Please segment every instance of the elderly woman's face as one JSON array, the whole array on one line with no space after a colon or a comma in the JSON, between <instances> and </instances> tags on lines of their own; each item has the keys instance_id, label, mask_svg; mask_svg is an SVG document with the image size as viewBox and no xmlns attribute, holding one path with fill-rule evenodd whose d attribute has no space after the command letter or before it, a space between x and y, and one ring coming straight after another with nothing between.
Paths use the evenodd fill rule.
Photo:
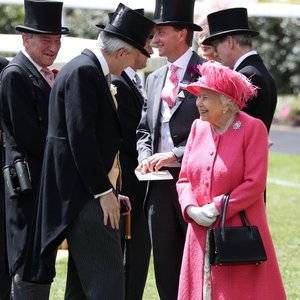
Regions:
<instances>
[{"instance_id":1,"label":"elderly woman's face","mask_svg":"<svg viewBox=\"0 0 300 300\"><path fill-rule=\"evenodd\" d=\"M202 89L200 92L196 101L196 105L199 111L201 120L210 122L210 123L214 124L218 124L223 114L224 108L224 106L221 100L220 94L217 93L213 91L205 89Z\"/></svg>"}]
</instances>

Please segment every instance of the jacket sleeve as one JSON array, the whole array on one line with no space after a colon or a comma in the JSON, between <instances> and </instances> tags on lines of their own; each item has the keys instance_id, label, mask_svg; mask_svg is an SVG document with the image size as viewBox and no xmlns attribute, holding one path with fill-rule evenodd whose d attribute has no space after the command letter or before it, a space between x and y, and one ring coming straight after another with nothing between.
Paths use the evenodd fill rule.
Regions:
<instances>
[{"instance_id":1,"label":"jacket sleeve","mask_svg":"<svg viewBox=\"0 0 300 300\"><path fill-rule=\"evenodd\" d=\"M96 125L98 116L97 113L99 109L98 106L101 101L108 101L101 88L104 84L98 81L99 77L95 74L96 70L89 66L81 66L70 74L65 84L65 105L66 121L69 141L72 154L76 165L80 175L87 188L93 196L107 191L112 188L111 184L108 177L108 172L105 168L104 162L100 152L99 145L97 141L96 130Z\"/></svg>"},{"instance_id":2,"label":"jacket sleeve","mask_svg":"<svg viewBox=\"0 0 300 300\"><path fill-rule=\"evenodd\" d=\"M229 203L226 217L230 218L238 213L239 211L247 209L247 207L251 206L255 201L262 200L266 184L268 156L268 137L266 128L261 120L253 119L245 131L244 142L244 177L241 183L231 191ZM224 195L222 195L212 198L219 212L221 209L221 200Z\"/></svg>"},{"instance_id":3,"label":"jacket sleeve","mask_svg":"<svg viewBox=\"0 0 300 300\"><path fill-rule=\"evenodd\" d=\"M116 79L111 82L117 87L117 92L116 97L118 104L118 112L122 128L122 135L124 138L122 146L122 151L125 151L127 155L129 155L134 158L136 158L137 153L136 149L136 145L137 141L136 132L137 120L139 117L135 108L133 99L136 97L134 93L128 85L119 79Z\"/></svg>"},{"instance_id":4,"label":"jacket sleeve","mask_svg":"<svg viewBox=\"0 0 300 300\"><path fill-rule=\"evenodd\" d=\"M189 167L189 163L188 159L192 150L194 139L196 132L196 121L194 121L194 122L191 129L185 149L184 155L182 160L181 169L179 176L179 179L176 185L178 194L183 216L186 222L191 222L191 220L186 213L186 208L190 205L199 206L194 195L192 191L191 183L189 179L188 171Z\"/></svg>"},{"instance_id":5,"label":"jacket sleeve","mask_svg":"<svg viewBox=\"0 0 300 300\"><path fill-rule=\"evenodd\" d=\"M152 143L153 145L150 129L147 118L147 114L148 110L147 108L148 104L147 105L148 100L146 99L145 99L142 111L141 119L137 129L137 141L138 161L140 162L153 154ZM149 83L147 78L146 87L146 91L147 91L149 87Z\"/></svg>"},{"instance_id":6,"label":"jacket sleeve","mask_svg":"<svg viewBox=\"0 0 300 300\"><path fill-rule=\"evenodd\" d=\"M3 121L3 129L5 133L6 143L6 147L10 148L15 160L19 152L19 156L29 155L38 158L42 158L45 142L45 138L40 127L39 118L37 114L35 101L37 101L30 79L25 77L21 70L15 66L11 66L3 71L1 85L1 101Z\"/></svg>"}]
</instances>

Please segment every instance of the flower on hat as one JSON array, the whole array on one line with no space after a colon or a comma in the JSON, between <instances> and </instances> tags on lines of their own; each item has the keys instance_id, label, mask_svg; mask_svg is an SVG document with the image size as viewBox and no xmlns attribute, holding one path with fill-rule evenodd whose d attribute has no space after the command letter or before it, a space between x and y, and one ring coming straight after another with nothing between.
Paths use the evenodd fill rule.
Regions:
<instances>
[{"instance_id":1,"label":"flower on hat","mask_svg":"<svg viewBox=\"0 0 300 300\"><path fill-rule=\"evenodd\" d=\"M195 95L199 95L201 89L206 89L214 91L227 97L237 104L240 109L244 107L247 101L256 95L257 87L252 84L249 79L242 74L232 70L216 62L209 61L198 66L198 69L201 75L200 79L196 82L189 84L183 88Z\"/></svg>"}]
</instances>

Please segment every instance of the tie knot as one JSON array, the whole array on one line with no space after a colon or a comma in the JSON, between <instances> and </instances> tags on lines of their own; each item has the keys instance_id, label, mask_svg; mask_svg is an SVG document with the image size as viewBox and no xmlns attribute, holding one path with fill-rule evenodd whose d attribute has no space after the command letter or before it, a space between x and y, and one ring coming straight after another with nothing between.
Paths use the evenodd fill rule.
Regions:
<instances>
[{"instance_id":1,"label":"tie knot","mask_svg":"<svg viewBox=\"0 0 300 300\"><path fill-rule=\"evenodd\" d=\"M170 65L170 70L171 74L175 74L179 68L179 67L173 64Z\"/></svg>"},{"instance_id":2,"label":"tie knot","mask_svg":"<svg viewBox=\"0 0 300 300\"><path fill-rule=\"evenodd\" d=\"M49 68L45 67L43 67L42 69L41 67L41 72L44 77L50 86L54 85L53 84L54 78L54 74Z\"/></svg>"},{"instance_id":3,"label":"tie knot","mask_svg":"<svg viewBox=\"0 0 300 300\"><path fill-rule=\"evenodd\" d=\"M137 75L139 74L135 74L134 77L135 82L137 87L140 88L142 87L141 80L139 76Z\"/></svg>"},{"instance_id":4,"label":"tie knot","mask_svg":"<svg viewBox=\"0 0 300 300\"><path fill-rule=\"evenodd\" d=\"M178 83L178 77L176 73L179 68L179 67L173 64L171 64L170 67L170 80L173 84L177 85Z\"/></svg>"}]
</instances>

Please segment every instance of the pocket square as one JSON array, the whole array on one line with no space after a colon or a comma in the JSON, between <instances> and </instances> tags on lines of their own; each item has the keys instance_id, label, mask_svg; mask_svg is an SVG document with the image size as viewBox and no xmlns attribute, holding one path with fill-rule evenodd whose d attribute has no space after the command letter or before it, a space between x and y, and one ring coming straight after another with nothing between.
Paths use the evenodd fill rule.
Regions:
<instances>
[{"instance_id":1,"label":"pocket square","mask_svg":"<svg viewBox=\"0 0 300 300\"><path fill-rule=\"evenodd\" d=\"M180 98L185 98L185 96L184 91L181 90L179 94L176 96Z\"/></svg>"}]
</instances>

